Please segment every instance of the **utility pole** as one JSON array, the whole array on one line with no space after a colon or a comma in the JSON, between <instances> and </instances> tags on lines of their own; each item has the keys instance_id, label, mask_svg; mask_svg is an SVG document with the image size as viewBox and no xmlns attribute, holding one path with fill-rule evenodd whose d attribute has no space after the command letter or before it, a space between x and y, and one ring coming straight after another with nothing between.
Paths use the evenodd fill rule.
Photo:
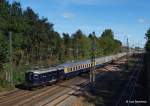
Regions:
<instances>
[{"instance_id":1,"label":"utility pole","mask_svg":"<svg viewBox=\"0 0 150 106\"><path fill-rule=\"evenodd\" d=\"M10 76L9 81L13 83L12 81L13 77L12 66L12 32L10 30L9 35L9 43L10 55Z\"/></svg>"},{"instance_id":2,"label":"utility pole","mask_svg":"<svg viewBox=\"0 0 150 106\"><path fill-rule=\"evenodd\" d=\"M78 59L79 51L79 47L78 38L77 38L74 43L74 51L73 49L74 53L73 52L74 56L74 60L77 61L78 61L79 57Z\"/></svg>"},{"instance_id":3,"label":"utility pole","mask_svg":"<svg viewBox=\"0 0 150 106\"><path fill-rule=\"evenodd\" d=\"M11 83L12 85L13 83L13 76L12 63L12 33L10 29L9 34L9 51L10 55L9 59L10 65L10 70L9 74L10 72L9 76L9 80ZM12 7L11 9L12 6L10 6L10 23L12 23L12 16L11 18L12 14L12 9L11 11Z\"/></svg>"},{"instance_id":4,"label":"utility pole","mask_svg":"<svg viewBox=\"0 0 150 106\"><path fill-rule=\"evenodd\" d=\"M78 61L79 50L79 46L78 39L77 37L77 43L76 47L77 45L76 52L76 61Z\"/></svg>"},{"instance_id":5,"label":"utility pole","mask_svg":"<svg viewBox=\"0 0 150 106\"><path fill-rule=\"evenodd\" d=\"M129 57L128 59L129 53L129 45L128 36L127 38L127 43L126 41L127 45L127 52L126 57L127 61L126 65L127 63L127 69L128 69Z\"/></svg>"},{"instance_id":6,"label":"utility pole","mask_svg":"<svg viewBox=\"0 0 150 106\"><path fill-rule=\"evenodd\" d=\"M92 38L92 49L91 47L92 52L91 55L92 53L91 58L91 62L90 75L90 82L91 90L92 92L95 84L95 52L96 48L95 39L95 34L93 31Z\"/></svg>"}]
</instances>

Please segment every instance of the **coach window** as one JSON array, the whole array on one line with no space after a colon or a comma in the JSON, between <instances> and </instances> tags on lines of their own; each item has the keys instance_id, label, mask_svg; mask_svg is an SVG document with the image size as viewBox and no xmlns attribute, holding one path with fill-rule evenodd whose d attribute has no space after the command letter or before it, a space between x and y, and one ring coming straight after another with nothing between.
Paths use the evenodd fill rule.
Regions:
<instances>
[{"instance_id":1,"label":"coach window","mask_svg":"<svg viewBox=\"0 0 150 106\"><path fill-rule=\"evenodd\" d=\"M38 74L34 74L34 78L37 79L38 79Z\"/></svg>"}]
</instances>

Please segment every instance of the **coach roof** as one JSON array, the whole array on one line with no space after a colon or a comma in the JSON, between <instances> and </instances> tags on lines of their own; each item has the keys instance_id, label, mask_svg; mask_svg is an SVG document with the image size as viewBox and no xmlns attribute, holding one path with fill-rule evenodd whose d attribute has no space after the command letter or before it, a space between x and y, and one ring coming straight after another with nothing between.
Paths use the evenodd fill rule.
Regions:
<instances>
[{"instance_id":1,"label":"coach roof","mask_svg":"<svg viewBox=\"0 0 150 106\"><path fill-rule=\"evenodd\" d=\"M30 70L27 72L32 72L37 74L41 74L45 73L52 72L63 69L63 67L59 66L55 67L53 67L45 69L40 69L34 70Z\"/></svg>"},{"instance_id":2,"label":"coach roof","mask_svg":"<svg viewBox=\"0 0 150 106\"><path fill-rule=\"evenodd\" d=\"M83 64L88 64L92 61L88 60L84 60L86 61L74 62L66 63L59 65L65 67L70 67L77 66Z\"/></svg>"}]
</instances>

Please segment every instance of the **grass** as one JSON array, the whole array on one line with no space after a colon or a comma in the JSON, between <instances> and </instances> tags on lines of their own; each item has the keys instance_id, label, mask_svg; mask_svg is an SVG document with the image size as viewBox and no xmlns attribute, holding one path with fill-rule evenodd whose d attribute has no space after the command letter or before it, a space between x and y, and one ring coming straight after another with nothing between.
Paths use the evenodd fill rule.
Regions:
<instances>
[{"instance_id":1,"label":"grass","mask_svg":"<svg viewBox=\"0 0 150 106\"><path fill-rule=\"evenodd\" d=\"M0 92L7 91L11 90L15 88L11 83L5 80L0 79Z\"/></svg>"},{"instance_id":2,"label":"grass","mask_svg":"<svg viewBox=\"0 0 150 106\"><path fill-rule=\"evenodd\" d=\"M15 85L22 83L24 83L25 79L25 73L27 69L28 71L29 67L28 65L23 65L16 68L13 68L13 73L12 82L11 82L7 80L6 79L6 73L10 73L10 67L9 63L8 63L4 65L4 70L6 71L1 72L0 79L0 92L11 90L15 89Z\"/></svg>"}]
</instances>

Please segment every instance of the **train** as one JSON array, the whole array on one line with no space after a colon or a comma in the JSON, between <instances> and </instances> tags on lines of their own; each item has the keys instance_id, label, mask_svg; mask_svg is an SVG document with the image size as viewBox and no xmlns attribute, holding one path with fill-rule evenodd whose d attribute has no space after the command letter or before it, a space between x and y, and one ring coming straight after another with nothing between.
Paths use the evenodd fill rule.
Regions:
<instances>
[{"instance_id":1,"label":"train","mask_svg":"<svg viewBox=\"0 0 150 106\"><path fill-rule=\"evenodd\" d=\"M69 79L69 78L77 76L83 73L87 73L89 72L92 65L94 64L95 68L97 69L103 66L104 64L109 63L122 57L126 55L126 53L119 53L119 54L108 56L103 57L99 58L95 58L95 62L93 63L91 63L91 59L77 62L64 63L59 65L55 67L52 67L45 69L30 70L25 73L25 77L26 87L30 89L34 88L35 87L43 85L47 85L55 83L61 80Z\"/></svg>"}]
</instances>

